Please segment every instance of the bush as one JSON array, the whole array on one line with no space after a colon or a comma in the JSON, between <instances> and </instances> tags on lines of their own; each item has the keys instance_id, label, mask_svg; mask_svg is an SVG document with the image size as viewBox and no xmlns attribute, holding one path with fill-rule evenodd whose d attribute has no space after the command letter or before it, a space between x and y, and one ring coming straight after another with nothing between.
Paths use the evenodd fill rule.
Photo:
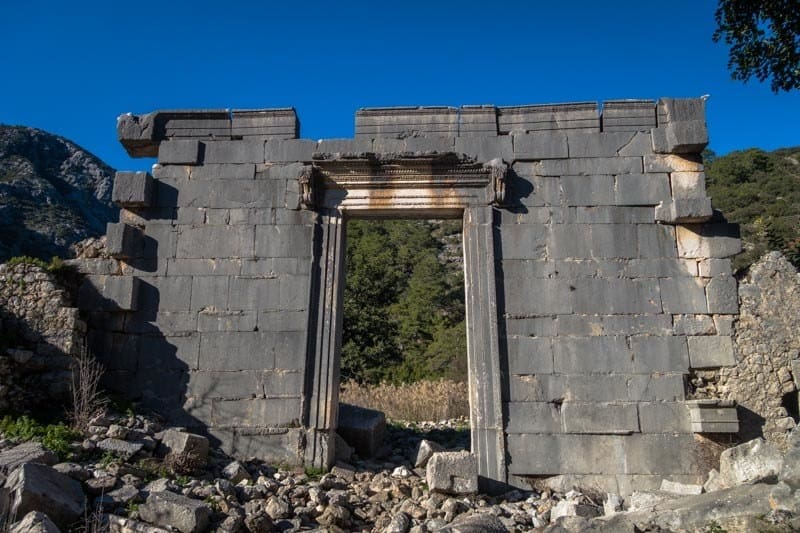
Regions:
<instances>
[{"instance_id":1,"label":"bush","mask_svg":"<svg viewBox=\"0 0 800 533\"><path fill-rule=\"evenodd\" d=\"M72 456L70 443L81 439L81 434L71 429L63 423L43 425L27 416L22 416L15 419L6 415L0 422L0 431L9 439L21 441L34 441L41 442L44 447L56 453L62 461L68 459Z\"/></svg>"}]
</instances>

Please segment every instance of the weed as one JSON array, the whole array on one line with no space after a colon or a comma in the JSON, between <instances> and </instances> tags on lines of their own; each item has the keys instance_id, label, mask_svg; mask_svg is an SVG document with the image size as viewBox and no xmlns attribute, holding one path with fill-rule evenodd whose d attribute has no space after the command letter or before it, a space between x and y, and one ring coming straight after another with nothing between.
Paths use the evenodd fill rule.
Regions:
<instances>
[{"instance_id":1,"label":"weed","mask_svg":"<svg viewBox=\"0 0 800 533\"><path fill-rule=\"evenodd\" d=\"M44 447L56 453L62 461L72 458L71 443L80 439L81 435L62 423L44 425L27 416L23 416L14 419L6 415L0 422L0 431L8 438L21 441L40 441Z\"/></svg>"},{"instance_id":2,"label":"weed","mask_svg":"<svg viewBox=\"0 0 800 533\"><path fill-rule=\"evenodd\" d=\"M154 458L147 458L138 460L135 466L145 473L145 481L148 482L153 481L157 479L170 477L170 473L167 467L160 461Z\"/></svg>"},{"instance_id":3,"label":"weed","mask_svg":"<svg viewBox=\"0 0 800 533\"><path fill-rule=\"evenodd\" d=\"M722 527L717 521L713 520L709 522L703 530L704 533L727 533L727 530Z\"/></svg>"},{"instance_id":4,"label":"weed","mask_svg":"<svg viewBox=\"0 0 800 533\"><path fill-rule=\"evenodd\" d=\"M118 456L118 455L111 451L106 451L101 458L100 463L103 468L107 468L113 464L119 464L123 462L122 458Z\"/></svg>"},{"instance_id":5,"label":"weed","mask_svg":"<svg viewBox=\"0 0 800 533\"><path fill-rule=\"evenodd\" d=\"M129 517L133 517L138 514L138 511L140 506L139 504L134 502L134 500L130 500L127 504L125 510L127 516Z\"/></svg>"},{"instance_id":6,"label":"weed","mask_svg":"<svg viewBox=\"0 0 800 533\"><path fill-rule=\"evenodd\" d=\"M311 481L318 481L327 471L323 468L311 466L307 466L305 469L305 473Z\"/></svg>"}]
</instances>

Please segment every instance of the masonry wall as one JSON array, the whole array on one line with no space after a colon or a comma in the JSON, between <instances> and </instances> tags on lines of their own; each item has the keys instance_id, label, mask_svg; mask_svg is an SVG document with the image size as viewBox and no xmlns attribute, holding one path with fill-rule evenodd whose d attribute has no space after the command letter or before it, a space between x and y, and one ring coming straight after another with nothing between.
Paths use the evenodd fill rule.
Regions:
<instances>
[{"instance_id":1,"label":"masonry wall","mask_svg":"<svg viewBox=\"0 0 800 533\"><path fill-rule=\"evenodd\" d=\"M123 264L123 275L93 275L81 289L81 306L91 312L92 341L113 371L111 382L141 396L177 424L208 429L231 453L301 461L313 369L309 368L317 327L310 302L326 301L317 294L329 274L320 260L322 232L307 171L315 161L396 154L409 158L438 153L463 154L481 163L501 158L510 168L493 187L494 290L497 300L497 361L501 376L471 376L475 379L498 379L502 392L502 441L509 482L559 475L620 493L655 485L664 477L679 481L699 481L706 452L698 433L730 432L737 422L723 406L687 404L687 376L694 370L732 365L731 322L739 307L728 258L740 249L737 230L713 215L705 190L701 151L707 143L703 100L662 100L658 102L635 100L539 106L364 109L357 113L354 139L298 140L299 126L293 110L164 112L119 117L120 140L132 156L158 156L152 173L118 173L113 197L124 208L119 224L108 226L109 249Z\"/></svg>"}]
</instances>

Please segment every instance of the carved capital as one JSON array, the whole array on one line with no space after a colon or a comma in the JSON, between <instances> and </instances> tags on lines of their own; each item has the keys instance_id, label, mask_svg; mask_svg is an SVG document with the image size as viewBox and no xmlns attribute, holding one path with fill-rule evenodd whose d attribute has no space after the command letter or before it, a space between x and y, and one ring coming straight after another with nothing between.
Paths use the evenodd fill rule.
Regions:
<instances>
[{"instance_id":1,"label":"carved capital","mask_svg":"<svg viewBox=\"0 0 800 533\"><path fill-rule=\"evenodd\" d=\"M315 204L314 191L314 181L315 167L312 165L304 165L298 178L299 186L300 202L304 208L313 208Z\"/></svg>"},{"instance_id":2,"label":"carved capital","mask_svg":"<svg viewBox=\"0 0 800 533\"><path fill-rule=\"evenodd\" d=\"M494 192L494 203L501 204L505 201L506 191L506 180L508 169L508 165L499 158L495 158L484 164L484 168L490 171L491 177L491 181Z\"/></svg>"}]
</instances>

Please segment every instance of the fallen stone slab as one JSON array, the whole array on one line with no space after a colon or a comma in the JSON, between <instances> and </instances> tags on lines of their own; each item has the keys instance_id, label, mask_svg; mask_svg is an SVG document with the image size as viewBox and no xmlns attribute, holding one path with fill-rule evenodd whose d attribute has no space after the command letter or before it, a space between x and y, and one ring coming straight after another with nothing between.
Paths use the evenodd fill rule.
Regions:
<instances>
[{"instance_id":1,"label":"fallen stone slab","mask_svg":"<svg viewBox=\"0 0 800 533\"><path fill-rule=\"evenodd\" d=\"M53 465L58 463L58 458L55 453L45 448L41 443L32 441L20 444L10 449L0 453L0 473L7 474L23 463L39 463L47 465Z\"/></svg>"},{"instance_id":2,"label":"fallen stone slab","mask_svg":"<svg viewBox=\"0 0 800 533\"><path fill-rule=\"evenodd\" d=\"M191 455L203 464L207 463L209 451L209 442L207 438L203 436L179 431L171 428L164 431L161 437L161 442L165 453L169 453L181 455Z\"/></svg>"},{"instance_id":3,"label":"fallen stone slab","mask_svg":"<svg viewBox=\"0 0 800 533\"><path fill-rule=\"evenodd\" d=\"M556 522L559 518L567 516L577 516L589 518L599 516L602 514L600 509L586 504L582 504L578 501L572 500L561 500L550 510L550 519L551 523Z\"/></svg>"},{"instance_id":4,"label":"fallen stone slab","mask_svg":"<svg viewBox=\"0 0 800 533\"><path fill-rule=\"evenodd\" d=\"M779 475L779 480L796 489L800 487L800 428L795 428L791 433L787 441L788 448L784 457L782 466Z\"/></svg>"},{"instance_id":5,"label":"fallen stone slab","mask_svg":"<svg viewBox=\"0 0 800 533\"><path fill-rule=\"evenodd\" d=\"M10 512L12 516L22 516L32 511L46 512L52 521L61 529L65 529L83 516L86 500L79 483L65 475L58 472L49 466L35 463L26 463L16 468L11 474L5 485L9 489L11 500Z\"/></svg>"},{"instance_id":6,"label":"fallen stone slab","mask_svg":"<svg viewBox=\"0 0 800 533\"><path fill-rule=\"evenodd\" d=\"M555 523L550 525L544 529L544 533L574 533L578 532L609 533L638 533L649 530L643 528L639 528L631 521L622 514L617 514L609 518L594 519L578 516L566 516L561 518Z\"/></svg>"},{"instance_id":7,"label":"fallen stone slab","mask_svg":"<svg viewBox=\"0 0 800 533\"><path fill-rule=\"evenodd\" d=\"M342 403L339 406L337 433L363 458L374 457L383 443L386 432L384 413L374 410Z\"/></svg>"},{"instance_id":8,"label":"fallen stone slab","mask_svg":"<svg viewBox=\"0 0 800 533\"><path fill-rule=\"evenodd\" d=\"M446 527L440 530L443 533L507 533L508 529L503 524L497 516L487 513L476 513L469 515L462 515L458 517Z\"/></svg>"},{"instance_id":9,"label":"fallen stone slab","mask_svg":"<svg viewBox=\"0 0 800 533\"><path fill-rule=\"evenodd\" d=\"M720 457L720 474L723 485L729 487L746 483L752 483L777 477L783 465L783 459L779 451L762 438L758 438L729 449L723 451Z\"/></svg>"},{"instance_id":10,"label":"fallen stone slab","mask_svg":"<svg viewBox=\"0 0 800 533\"><path fill-rule=\"evenodd\" d=\"M210 510L203 502L189 498L185 496L166 491L164 492L151 492L144 504L139 507L139 517L146 522L159 526L176 528L183 533L193 533L204 531L208 528L210 516Z\"/></svg>"},{"instance_id":11,"label":"fallen stone slab","mask_svg":"<svg viewBox=\"0 0 800 533\"><path fill-rule=\"evenodd\" d=\"M97 443L97 447L101 450L114 453L125 460L128 460L144 448L144 443L127 441L111 438L107 438Z\"/></svg>"},{"instance_id":12,"label":"fallen stone slab","mask_svg":"<svg viewBox=\"0 0 800 533\"><path fill-rule=\"evenodd\" d=\"M671 481L666 479L661 482L660 491L681 495L697 495L703 493L703 486L694 484L687 484Z\"/></svg>"},{"instance_id":13,"label":"fallen stone slab","mask_svg":"<svg viewBox=\"0 0 800 533\"><path fill-rule=\"evenodd\" d=\"M8 533L60 533L59 529L47 514L39 511L31 511L24 516L23 519L11 525L8 529Z\"/></svg>"},{"instance_id":14,"label":"fallen stone slab","mask_svg":"<svg viewBox=\"0 0 800 533\"><path fill-rule=\"evenodd\" d=\"M466 451L440 452L434 453L428 462L426 472L426 481L431 491L455 494L473 494L478 492L477 460L474 455Z\"/></svg>"},{"instance_id":15,"label":"fallen stone slab","mask_svg":"<svg viewBox=\"0 0 800 533\"><path fill-rule=\"evenodd\" d=\"M109 511L117 508L126 506L129 502L139 500L140 491L132 485L123 485L123 486L106 494L103 494L95 499L95 506L101 506L103 510Z\"/></svg>"},{"instance_id":16,"label":"fallen stone slab","mask_svg":"<svg viewBox=\"0 0 800 533\"><path fill-rule=\"evenodd\" d=\"M758 483L751 485L742 485L709 493L683 497L659 503L647 511L622 513L633 523L651 523L671 531L684 530L692 531L704 527L713 521L719 523L723 528L726 521L745 516L762 516L770 511L770 486Z\"/></svg>"}]
</instances>

